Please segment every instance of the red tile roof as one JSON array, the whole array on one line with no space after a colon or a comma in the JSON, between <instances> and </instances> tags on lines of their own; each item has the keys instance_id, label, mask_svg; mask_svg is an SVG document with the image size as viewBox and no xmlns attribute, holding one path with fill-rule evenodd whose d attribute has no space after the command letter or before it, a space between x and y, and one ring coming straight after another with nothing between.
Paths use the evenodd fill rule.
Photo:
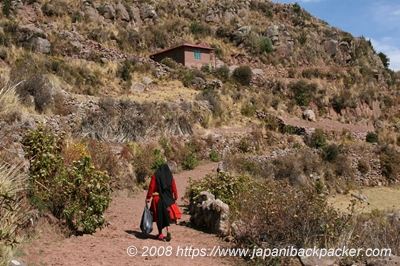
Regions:
<instances>
[{"instance_id":1,"label":"red tile roof","mask_svg":"<svg viewBox=\"0 0 400 266\"><path fill-rule=\"evenodd\" d=\"M176 49L182 47L188 47L204 49L210 50L214 50L215 49L209 46L197 45L196 44L184 43L184 44L171 48L165 49L155 53L154 53L149 56L153 56L158 54L163 53L170 50Z\"/></svg>"}]
</instances>

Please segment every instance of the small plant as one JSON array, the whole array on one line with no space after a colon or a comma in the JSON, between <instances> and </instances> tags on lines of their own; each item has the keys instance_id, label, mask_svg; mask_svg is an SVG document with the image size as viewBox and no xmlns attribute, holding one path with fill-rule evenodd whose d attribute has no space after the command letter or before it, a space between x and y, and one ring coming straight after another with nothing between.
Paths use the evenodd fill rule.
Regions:
<instances>
[{"instance_id":1,"label":"small plant","mask_svg":"<svg viewBox=\"0 0 400 266\"><path fill-rule=\"evenodd\" d=\"M246 86L250 85L250 84L252 77L252 71L250 67L248 66L239 66L234 70L232 75L234 79L242 85Z\"/></svg>"},{"instance_id":2,"label":"small plant","mask_svg":"<svg viewBox=\"0 0 400 266\"><path fill-rule=\"evenodd\" d=\"M304 32L303 31L300 35L299 40L300 44L303 45L307 42L307 34Z\"/></svg>"},{"instance_id":3,"label":"small plant","mask_svg":"<svg viewBox=\"0 0 400 266\"><path fill-rule=\"evenodd\" d=\"M210 153L210 156L209 157L212 162L219 162L220 160L220 156L218 152L213 149L212 149Z\"/></svg>"},{"instance_id":4,"label":"small plant","mask_svg":"<svg viewBox=\"0 0 400 266\"><path fill-rule=\"evenodd\" d=\"M316 148L323 148L326 146L327 136L327 135L324 130L317 128L313 134L312 132L310 146Z\"/></svg>"},{"instance_id":5,"label":"small plant","mask_svg":"<svg viewBox=\"0 0 400 266\"><path fill-rule=\"evenodd\" d=\"M120 69L120 77L125 81L130 81L131 79L132 65L130 61L129 60L125 60L122 65Z\"/></svg>"},{"instance_id":6,"label":"small plant","mask_svg":"<svg viewBox=\"0 0 400 266\"><path fill-rule=\"evenodd\" d=\"M170 68L175 69L177 68L177 62L170 58L170 57L166 57L162 59L161 62L163 64Z\"/></svg>"},{"instance_id":7,"label":"small plant","mask_svg":"<svg viewBox=\"0 0 400 266\"><path fill-rule=\"evenodd\" d=\"M322 181L320 180L322 179L320 179L316 181L315 185L317 193L318 194L319 194L323 193L324 189L324 185Z\"/></svg>"},{"instance_id":8,"label":"small plant","mask_svg":"<svg viewBox=\"0 0 400 266\"><path fill-rule=\"evenodd\" d=\"M250 151L250 145L249 141L245 138L242 138L239 143L238 146L239 151L243 152L241 153L246 153Z\"/></svg>"},{"instance_id":9,"label":"small plant","mask_svg":"<svg viewBox=\"0 0 400 266\"><path fill-rule=\"evenodd\" d=\"M378 143L379 139L377 134L373 132L368 132L366 136L366 142L371 143Z\"/></svg>"},{"instance_id":10,"label":"small plant","mask_svg":"<svg viewBox=\"0 0 400 266\"><path fill-rule=\"evenodd\" d=\"M308 106L313 99L316 91L317 91L317 85L314 83L307 83L304 81L300 81L293 83L288 87L290 87L297 105L302 106Z\"/></svg>"},{"instance_id":11,"label":"small plant","mask_svg":"<svg viewBox=\"0 0 400 266\"><path fill-rule=\"evenodd\" d=\"M160 149L154 149L153 154L153 162L151 170L153 171L153 172L157 170L159 166L166 163L165 157L163 155Z\"/></svg>"},{"instance_id":12,"label":"small plant","mask_svg":"<svg viewBox=\"0 0 400 266\"><path fill-rule=\"evenodd\" d=\"M199 164L198 159L195 148L193 146L191 143L185 143L185 151L184 153L182 165L185 170L191 170L198 166Z\"/></svg>"},{"instance_id":13,"label":"small plant","mask_svg":"<svg viewBox=\"0 0 400 266\"><path fill-rule=\"evenodd\" d=\"M330 144L324 151L324 160L330 162L332 162L336 160L339 154L339 149L337 145L335 144Z\"/></svg>"},{"instance_id":14,"label":"small plant","mask_svg":"<svg viewBox=\"0 0 400 266\"><path fill-rule=\"evenodd\" d=\"M5 17L9 17L11 13L11 0L5 0L3 1L2 10L3 14Z\"/></svg>"},{"instance_id":15,"label":"small plant","mask_svg":"<svg viewBox=\"0 0 400 266\"><path fill-rule=\"evenodd\" d=\"M369 172L370 171L370 167L368 162L367 162L363 159L361 159L358 161L357 168L362 174L365 174Z\"/></svg>"},{"instance_id":16,"label":"small plant","mask_svg":"<svg viewBox=\"0 0 400 266\"><path fill-rule=\"evenodd\" d=\"M229 67L225 65L223 65L215 69L215 75L224 82L226 82L229 78Z\"/></svg>"}]
</instances>

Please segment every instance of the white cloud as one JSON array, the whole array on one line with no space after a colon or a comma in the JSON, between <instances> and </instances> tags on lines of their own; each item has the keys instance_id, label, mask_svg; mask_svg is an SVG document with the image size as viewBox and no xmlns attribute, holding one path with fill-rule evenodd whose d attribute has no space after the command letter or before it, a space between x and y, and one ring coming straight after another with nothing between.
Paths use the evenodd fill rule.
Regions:
<instances>
[{"instance_id":1,"label":"white cloud","mask_svg":"<svg viewBox=\"0 0 400 266\"><path fill-rule=\"evenodd\" d=\"M377 4L371 6L371 10L375 21L376 22L386 27L387 28L392 28L399 27L400 25L400 6L398 3L397 5L392 3L391 4L375 3Z\"/></svg>"},{"instance_id":2,"label":"white cloud","mask_svg":"<svg viewBox=\"0 0 400 266\"><path fill-rule=\"evenodd\" d=\"M399 71L400 69L400 48L394 46L389 43L394 40L390 37L386 37L379 40L371 39L371 42L374 48L377 53L381 52L385 54L389 59L390 61L389 68L395 71Z\"/></svg>"}]
</instances>

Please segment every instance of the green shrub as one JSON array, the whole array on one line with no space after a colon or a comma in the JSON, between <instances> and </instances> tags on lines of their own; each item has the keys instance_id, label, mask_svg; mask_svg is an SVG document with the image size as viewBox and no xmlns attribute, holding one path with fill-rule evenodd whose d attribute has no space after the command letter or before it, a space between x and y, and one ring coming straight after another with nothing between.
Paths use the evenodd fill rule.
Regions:
<instances>
[{"instance_id":1,"label":"green shrub","mask_svg":"<svg viewBox=\"0 0 400 266\"><path fill-rule=\"evenodd\" d=\"M9 16L11 13L11 0L5 0L3 1L2 10L3 14L5 17L9 17Z\"/></svg>"},{"instance_id":2,"label":"green shrub","mask_svg":"<svg viewBox=\"0 0 400 266\"><path fill-rule=\"evenodd\" d=\"M199 165L198 159L195 148L194 146L193 148L193 144L189 143L185 143L185 149L182 163L183 169L187 170L191 170L193 169Z\"/></svg>"},{"instance_id":3,"label":"green shrub","mask_svg":"<svg viewBox=\"0 0 400 266\"><path fill-rule=\"evenodd\" d=\"M310 146L314 148L323 148L326 146L326 142L328 138L327 135L324 130L318 128L312 133L311 137Z\"/></svg>"},{"instance_id":4,"label":"green shrub","mask_svg":"<svg viewBox=\"0 0 400 266\"><path fill-rule=\"evenodd\" d=\"M163 64L170 68L175 69L177 68L177 62L172 59L168 57L166 57L162 59L161 62Z\"/></svg>"},{"instance_id":5,"label":"green shrub","mask_svg":"<svg viewBox=\"0 0 400 266\"><path fill-rule=\"evenodd\" d=\"M314 83L309 84L304 81L297 81L299 82L291 83L289 86L294 96L297 105L302 106L308 106L314 97L315 93L317 90L317 85Z\"/></svg>"},{"instance_id":6,"label":"green shrub","mask_svg":"<svg viewBox=\"0 0 400 266\"><path fill-rule=\"evenodd\" d=\"M242 194L236 208L240 218L243 222L236 240L238 246L251 244L257 246L264 244L264 247L277 248L283 248L289 245L298 247L313 246L333 247L340 243L342 234L347 232L351 221L351 214L343 214L328 204L327 200L315 193L315 188L309 189L294 189L286 182L279 182L276 186L263 193L254 193L254 191ZM252 202L253 207L248 209L248 202Z\"/></svg>"},{"instance_id":7,"label":"green shrub","mask_svg":"<svg viewBox=\"0 0 400 266\"><path fill-rule=\"evenodd\" d=\"M219 162L220 160L220 156L218 152L213 149L212 149L210 153L209 157L212 162Z\"/></svg>"},{"instance_id":8,"label":"green shrub","mask_svg":"<svg viewBox=\"0 0 400 266\"><path fill-rule=\"evenodd\" d=\"M252 78L252 71L250 67L248 66L239 66L234 70L232 75L234 79L242 85L246 86L251 84L250 83Z\"/></svg>"},{"instance_id":9,"label":"green shrub","mask_svg":"<svg viewBox=\"0 0 400 266\"><path fill-rule=\"evenodd\" d=\"M230 73L229 75L230 70L229 72L229 67L225 65L223 65L215 69L215 75L224 82L228 81L229 77Z\"/></svg>"},{"instance_id":10,"label":"green shrub","mask_svg":"<svg viewBox=\"0 0 400 266\"><path fill-rule=\"evenodd\" d=\"M190 32L198 38L199 37L203 37L211 34L211 28L205 23L200 23L195 21L191 23L189 27Z\"/></svg>"},{"instance_id":11,"label":"green shrub","mask_svg":"<svg viewBox=\"0 0 400 266\"><path fill-rule=\"evenodd\" d=\"M257 108L256 107L254 104L248 103L250 104L246 104L242 106L240 111L242 115L249 117L253 117Z\"/></svg>"},{"instance_id":12,"label":"green shrub","mask_svg":"<svg viewBox=\"0 0 400 266\"><path fill-rule=\"evenodd\" d=\"M400 171L400 155L394 147L385 146L383 147L382 147L380 155L379 155L381 166L382 175L390 182L398 182L399 178L398 174Z\"/></svg>"},{"instance_id":13,"label":"green shrub","mask_svg":"<svg viewBox=\"0 0 400 266\"><path fill-rule=\"evenodd\" d=\"M303 31L300 35L299 40L300 44L303 45L307 42L307 34L304 32Z\"/></svg>"},{"instance_id":14,"label":"green shrub","mask_svg":"<svg viewBox=\"0 0 400 266\"><path fill-rule=\"evenodd\" d=\"M330 162L331 162L335 161L339 154L339 149L337 145L335 144L330 144L324 151L324 160Z\"/></svg>"},{"instance_id":15,"label":"green shrub","mask_svg":"<svg viewBox=\"0 0 400 266\"><path fill-rule=\"evenodd\" d=\"M163 155L160 149L154 149L153 154L153 162L151 170L154 172L158 169L159 166L166 163L165 157Z\"/></svg>"},{"instance_id":16,"label":"green shrub","mask_svg":"<svg viewBox=\"0 0 400 266\"><path fill-rule=\"evenodd\" d=\"M381 53L378 53L378 55L380 58L385 68L388 68L390 64L390 58L388 58L383 52L379 52Z\"/></svg>"},{"instance_id":17,"label":"green shrub","mask_svg":"<svg viewBox=\"0 0 400 266\"><path fill-rule=\"evenodd\" d=\"M366 142L371 143L378 143L379 139L377 134L373 132L368 132L366 136Z\"/></svg>"},{"instance_id":18,"label":"green shrub","mask_svg":"<svg viewBox=\"0 0 400 266\"><path fill-rule=\"evenodd\" d=\"M318 195L319 194L320 194L324 192L324 185L322 181L320 180L322 179L318 179L315 184L316 190Z\"/></svg>"},{"instance_id":19,"label":"green shrub","mask_svg":"<svg viewBox=\"0 0 400 266\"><path fill-rule=\"evenodd\" d=\"M247 175L234 175L230 173L226 172L220 172L218 175L208 174L202 179L195 180L190 178L188 182L189 184L185 192L185 197L191 200L191 202L196 199L202 191L207 191L214 195L218 199L229 205L233 204L236 197L242 192L250 189L254 184L251 178Z\"/></svg>"},{"instance_id":20,"label":"green shrub","mask_svg":"<svg viewBox=\"0 0 400 266\"><path fill-rule=\"evenodd\" d=\"M93 233L97 228L101 228L106 225L106 221L103 216L104 211L107 209L111 201L111 191L109 187L110 177L103 172L97 170L91 163L91 158L83 154L79 160L73 162L72 168L68 168L63 165L62 149L63 140L42 127L34 131L29 131L22 141L26 155L30 163L30 173L28 182L30 189L28 195L30 202L42 211L50 211L56 217L60 219L65 219L67 224L73 233L81 229L86 233Z\"/></svg>"},{"instance_id":21,"label":"green shrub","mask_svg":"<svg viewBox=\"0 0 400 266\"><path fill-rule=\"evenodd\" d=\"M250 144L248 140L246 139L248 138L242 138L239 143L238 146L239 151L243 152L241 153L246 153L250 151Z\"/></svg>"},{"instance_id":22,"label":"green shrub","mask_svg":"<svg viewBox=\"0 0 400 266\"><path fill-rule=\"evenodd\" d=\"M121 78L125 81L130 81L131 79L131 75L133 68L132 63L131 61L126 59L123 63L121 67L120 66L119 74Z\"/></svg>"},{"instance_id":23,"label":"green shrub","mask_svg":"<svg viewBox=\"0 0 400 266\"><path fill-rule=\"evenodd\" d=\"M80 160L74 162L72 168L63 170L55 180L55 185L53 193L58 193L58 196L53 196L59 200L53 202L53 212L65 218L70 229L76 232L81 229L86 233L90 234L95 232L97 228L103 228L107 223L103 215L105 211L111 203L111 191L109 185L111 180L110 176L103 172L96 170L92 165L90 157L85 156Z\"/></svg>"}]
</instances>

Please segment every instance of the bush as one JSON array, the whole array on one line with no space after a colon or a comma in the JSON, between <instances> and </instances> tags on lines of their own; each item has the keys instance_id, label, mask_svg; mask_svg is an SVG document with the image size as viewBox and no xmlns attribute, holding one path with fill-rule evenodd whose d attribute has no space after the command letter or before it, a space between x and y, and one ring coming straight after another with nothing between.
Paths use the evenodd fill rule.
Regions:
<instances>
[{"instance_id":1,"label":"bush","mask_svg":"<svg viewBox=\"0 0 400 266\"><path fill-rule=\"evenodd\" d=\"M125 59L121 67L120 66L119 75L124 81L130 81L131 79L131 74L133 67L132 68L132 64L129 60Z\"/></svg>"},{"instance_id":2,"label":"bush","mask_svg":"<svg viewBox=\"0 0 400 266\"><path fill-rule=\"evenodd\" d=\"M217 174L219 175L207 174L203 179L195 180L190 178L188 182L189 184L185 192L185 197L191 200L190 202L197 199L201 191L207 191L214 195L218 199L229 205L232 204L237 195L246 190L250 189L254 184L251 179L248 175L234 175L227 172L221 172Z\"/></svg>"},{"instance_id":3,"label":"bush","mask_svg":"<svg viewBox=\"0 0 400 266\"><path fill-rule=\"evenodd\" d=\"M192 143L185 143L185 149L183 157L183 161L182 163L183 169L187 170L191 170L198 166L199 164L198 159L195 148Z\"/></svg>"},{"instance_id":4,"label":"bush","mask_svg":"<svg viewBox=\"0 0 400 266\"><path fill-rule=\"evenodd\" d=\"M379 157L380 159L382 175L389 181L392 182L397 182L399 179L398 174L400 171L400 155L395 148L387 146L384 146L381 151L381 153Z\"/></svg>"},{"instance_id":5,"label":"bush","mask_svg":"<svg viewBox=\"0 0 400 266\"><path fill-rule=\"evenodd\" d=\"M252 77L252 71L250 67L248 66L239 66L234 70L232 75L234 79L242 85L246 86L250 85L250 84Z\"/></svg>"},{"instance_id":6,"label":"bush","mask_svg":"<svg viewBox=\"0 0 400 266\"><path fill-rule=\"evenodd\" d=\"M212 162L219 162L220 160L220 156L218 152L213 149L212 149L210 153L209 157Z\"/></svg>"},{"instance_id":7,"label":"bush","mask_svg":"<svg viewBox=\"0 0 400 266\"><path fill-rule=\"evenodd\" d=\"M225 65L223 65L215 69L215 75L224 82L228 81L229 77L229 67Z\"/></svg>"},{"instance_id":8,"label":"bush","mask_svg":"<svg viewBox=\"0 0 400 266\"><path fill-rule=\"evenodd\" d=\"M379 52L381 53L378 53L378 55L380 58L385 68L388 68L390 64L390 60L383 52Z\"/></svg>"},{"instance_id":9,"label":"bush","mask_svg":"<svg viewBox=\"0 0 400 266\"><path fill-rule=\"evenodd\" d=\"M79 159L73 162L70 168L64 167L62 154L63 140L42 127L34 131L29 131L22 141L26 155L30 163L30 173L28 182L30 189L28 195L30 202L34 205L38 207L40 211L49 211L56 217L62 220L65 219L68 226L72 232L77 232L82 229L84 233L93 233L97 228L101 228L106 225L106 221L103 216L104 211L107 209L111 201L111 191L109 187L110 177L103 172L97 170L92 165L90 157L83 153Z\"/></svg>"},{"instance_id":10,"label":"bush","mask_svg":"<svg viewBox=\"0 0 400 266\"><path fill-rule=\"evenodd\" d=\"M346 233L351 221L351 215L341 213L333 207L329 206L326 199L317 195L314 188L308 189L294 189L286 182L278 182L276 186L269 189L262 192L249 191L240 195L240 199L235 206L236 218L242 221L240 228L236 227L236 242L238 246L247 246L252 245L273 248L283 248L288 246L303 247L311 246L326 247L335 247L342 239L342 234ZM248 209L248 202L252 203L253 207Z\"/></svg>"},{"instance_id":11,"label":"bush","mask_svg":"<svg viewBox=\"0 0 400 266\"><path fill-rule=\"evenodd\" d=\"M11 0L5 0L3 1L2 10L3 14L5 17L9 17L9 16L11 13Z\"/></svg>"},{"instance_id":12,"label":"bush","mask_svg":"<svg viewBox=\"0 0 400 266\"><path fill-rule=\"evenodd\" d=\"M161 62L163 64L170 68L175 69L177 68L177 62L172 59L168 57L166 57L162 59Z\"/></svg>"},{"instance_id":13,"label":"bush","mask_svg":"<svg viewBox=\"0 0 400 266\"><path fill-rule=\"evenodd\" d=\"M366 136L366 142L371 143L378 143L379 139L378 140L378 135L376 133L372 132L368 132Z\"/></svg>"},{"instance_id":14,"label":"bush","mask_svg":"<svg viewBox=\"0 0 400 266\"><path fill-rule=\"evenodd\" d=\"M53 106L53 92L51 87L49 83L45 77L39 74L32 74L26 82L22 83L22 85L17 87L17 92L22 102L29 106L31 103L31 95L34 99L35 110L42 114L44 112Z\"/></svg>"},{"instance_id":15,"label":"bush","mask_svg":"<svg viewBox=\"0 0 400 266\"><path fill-rule=\"evenodd\" d=\"M243 153L246 153L250 151L250 144L248 140L246 139L248 138L242 138L239 143L238 146L239 151Z\"/></svg>"},{"instance_id":16,"label":"bush","mask_svg":"<svg viewBox=\"0 0 400 266\"><path fill-rule=\"evenodd\" d=\"M158 169L159 166L166 163L165 157L163 155L160 149L154 149L153 154L153 162L151 170L154 172Z\"/></svg>"},{"instance_id":17,"label":"bush","mask_svg":"<svg viewBox=\"0 0 400 266\"><path fill-rule=\"evenodd\" d=\"M317 85L314 83L309 84L304 81L297 81L299 82L291 83L289 86L294 96L297 105L302 106L308 106L314 97L315 93L317 89Z\"/></svg>"},{"instance_id":18,"label":"bush","mask_svg":"<svg viewBox=\"0 0 400 266\"><path fill-rule=\"evenodd\" d=\"M370 168L369 163L362 159L361 159L358 161L357 168L362 174L365 174L369 172Z\"/></svg>"},{"instance_id":19,"label":"bush","mask_svg":"<svg viewBox=\"0 0 400 266\"><path fill-rule=\"evenodd\" d=\"M331 162L335 161L339 154L339 149L337 145L335 144L331 144L325 149L324 154L324 160Z\"/></svg>"},{"instance_id":20,"label":"bush","mask_svg":"<svg viewBox=\"0 0 400 266\"><path fill-rule=\"evenodd\" d=\"M324 130L317 128L314 133L312 133L311 137L310 146L314 148L323 148L326 146L327 136L327 135Z\"/></svg>"}]
</instances>

